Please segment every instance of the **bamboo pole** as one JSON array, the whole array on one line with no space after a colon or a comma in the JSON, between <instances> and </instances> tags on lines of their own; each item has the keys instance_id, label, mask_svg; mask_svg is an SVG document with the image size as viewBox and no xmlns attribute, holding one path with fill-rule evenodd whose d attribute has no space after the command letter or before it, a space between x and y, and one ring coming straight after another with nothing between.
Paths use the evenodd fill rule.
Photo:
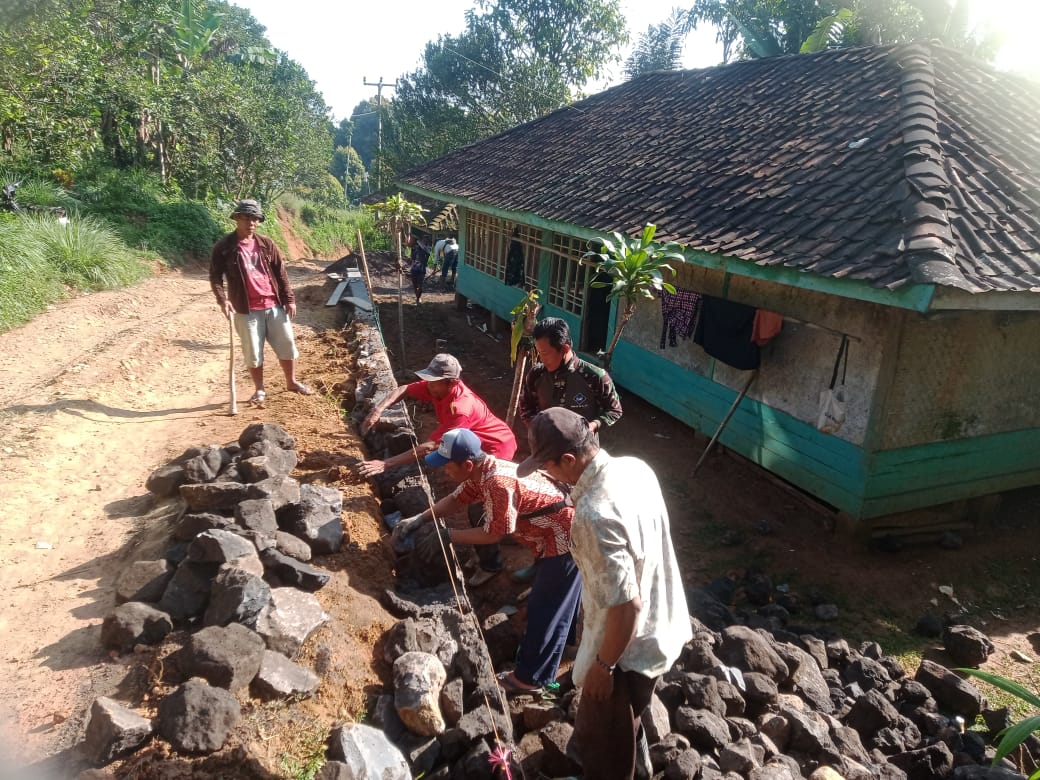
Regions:
<instances>
[{"instance_id":1,"label":"bamboo pole","mask_svg":"<svg viewBox=\"0 0 1040 780\"><path fill-rule=\"evenodd\" d=\"M748 378L743 388L733 403L692 470L690 476L694 476L702 464L713 447L721 433L727 424L757 376L759 370L755 369Z\"/></svg>"},{"instance_id":2,"label":"bamboo pole","mask_svg":"<svg viewBox=\"0 0 1040 780\"><path fill-rule=\"evenodd\" d=\"M369 294L374 304L374 291L372 285L364 249L361 231L357 230L357 238L360 256L362 261L362 267L365 275L366 283L368 287Z\"/></svg>"}]
</instances>

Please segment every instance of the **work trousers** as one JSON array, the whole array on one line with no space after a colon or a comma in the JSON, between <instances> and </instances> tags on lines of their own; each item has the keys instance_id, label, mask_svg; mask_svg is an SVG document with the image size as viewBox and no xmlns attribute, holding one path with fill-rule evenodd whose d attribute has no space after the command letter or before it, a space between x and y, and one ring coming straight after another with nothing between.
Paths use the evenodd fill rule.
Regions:
<instances>
[{"instance_id":1,"label":"work trousers","mask_svg":"<svg viewBox=\"0 0 1040 780\"><path fill-rule=\"evenodd\" d=\"M515 673L518 680L526 684L543 685L555 682L560 662L566 645L573 637L581 595L581 575L570 553L536 560L534 564L535 573L530 594L527 601L527 626L519 651Z\"/></svg>"},{"instance_id":2,"label":"work trousers","mask_svg":"<svg viewBox=\"0 0 1040 780\"><path fill-rule=\"evenodd\" d=\"M636 765L637 737L641 724L641 716L651 700L657 678L650 678L637 672L615 668L613 675L613 690L611 696L601 702L582 695L576 715L574 737L582 764L584 777L597 780L634 780Z\"/></svg>"}]
</instances>

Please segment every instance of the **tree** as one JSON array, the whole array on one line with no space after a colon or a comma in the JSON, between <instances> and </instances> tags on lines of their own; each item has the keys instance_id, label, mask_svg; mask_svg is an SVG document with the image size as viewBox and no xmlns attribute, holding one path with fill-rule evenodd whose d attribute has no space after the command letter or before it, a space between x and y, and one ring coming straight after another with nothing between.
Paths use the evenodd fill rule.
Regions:
<instances>
[{"instance_id":1,"label":"tree","mask_svg":"<svg viewBox=\"0 0 1040 780\"><path fill-rule=\"evenodd\" d=\"M991 32L982 32L969 28L969 0L695 0L685 19L687 31L707 22L717 29L717 39L723 46L723 60L756 58L852 46L894 44L920 39L939 39L947 46L960 49L979 57L992 59L999 47L999 38Z\"/></svg>"},{"instance_id":2,"label":"tree","mask_svg":"<svg viewBox=\"0 0 1040 780\"><path fill-rule=\"evenodd\" d=\"M653 299L654 293L663 290L675 294L675 287L664 280L663 271L674 272L667 260L683 261L681 246L677 244L658 245L652 241L657 229L654 224L646 224L640 238L630 239L619 233L613 233L614 240L604 239L594 239L589 245L599 244L599 249L587 252L584 257L595 260L595 275L607 274L611 281L593 281L592 287L609 287L608 300L625 301L624 309L617 323L611 343L602 356L603 367L609 371L613 353L624 329L635 313L636 305L640 299Z\"/></svg>"},{"instance_id":3,"label":"tree","mask_svg":"<svg viewBox=\"0 0 1040 780\"><path fill-rule=\"evenodd\" d=\"M365 169L358 154L354 148L341 146L336 148L330 170L333 175L340 181L347 200L355 202L362 198L365 175Z\"/></svg>"},{"instance_id":4,"label":"tree","mask_svg":"<svg viewBox=\"0 0 1040 780\"><path fill-rule=\"evenodd\" d=\"M467 144L536 118L570 103L591 80L601 75L607 64L617 59L616 52L627 36L617 0L482 0L466 15L466 29L458 36L444 35L426 45L420 68L400 79L384 128L384 151L393 170L403 170Z\"/></svg>"},{"instance_id":5,"label":"tree","mask_svg":"<svg viewBox=\"0 0 1040 780\"><path fill-rule=\"evenodd\" d=\"M425 224L422 207L405 199L400 192L380 203L365 207L373 214L377 225L391 236L396 249L399 278L399 293L398 302L400 342L401 346L400 363L402 367L406 363L403 309L403 296L404 284L403 279L404 267L402 247L402 239L405 233L410 231L412 225Z\"/></svg>"},{"instance_id":6,"label":"tree","mask_svg":"<svg viewBox=\"0 0 1040 780\"><path fill-rule=\"evenodd\" d=\"M375 96L359 103L353 110L351 117L353 132L350 145L356 150L361 159L366 170L371 171L378 149L378 102ZM385 102L383 111L387 111Z\"/></svg>"},{"instance_id":7,"label":"tree","mask_svg":"<svg viewBox=\"0 0 1040 780\"><path fill-rule=\"evenodd\" d=\"M683 41L689 30L686 20L686 12L676 9L668 19L656 25L650 25L640 37L633 51L625 63L625 75L630 79L642 74L657 71L678 69L682 57Z\"/></svg>"}]
</instances>

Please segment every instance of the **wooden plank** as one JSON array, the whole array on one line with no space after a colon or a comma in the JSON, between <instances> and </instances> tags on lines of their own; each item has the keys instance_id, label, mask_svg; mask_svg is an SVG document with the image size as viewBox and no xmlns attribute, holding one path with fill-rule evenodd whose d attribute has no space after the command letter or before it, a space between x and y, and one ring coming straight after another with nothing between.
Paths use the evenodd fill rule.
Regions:
<instances>
[{"instance_id":1,"label":"wooden plank","mask_svg":"<svg viewBox=\"0 0 1040 780\"><path fill-rule=\"evenodd\" d=\"M871 518L950 502L1040 484L1040 469L1034 469L1011 474L1006 474L981 480L964 481L956 484L923 487L919 489L890 495L876 495L865 498L863 506L863 518Z\"/></svg>"},{"instance_id":2,"label":"wooden plank","mask_svg":"<svg viewBox=\"0 0 1040 780\"><path fill-rule=\"evenodd\" d=\"M338 303L344 291L349 283L346 279L338 283L332 294L327 301L325 305L328 306L336 306Z\"/></svg>"}]
</instances>

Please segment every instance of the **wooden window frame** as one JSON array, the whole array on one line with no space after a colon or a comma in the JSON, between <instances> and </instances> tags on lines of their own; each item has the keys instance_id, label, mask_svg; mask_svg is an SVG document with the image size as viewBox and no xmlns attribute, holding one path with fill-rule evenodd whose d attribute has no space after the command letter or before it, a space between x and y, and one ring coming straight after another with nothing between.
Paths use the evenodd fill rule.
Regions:
<instances>
[{"instance_id":1,"label":"wooden window frame","mask_svg":"<svg viewBox=\"0 0 1040 780\"><path fill-rule=\"evenodd\" d=\"M592 263L582 258L586 251L586 241L579 238L555 233L550 256L549 287L546 300L550 304L581 318L584 312L588 286L591 276Z\"/></svg>"}]
</instances>

